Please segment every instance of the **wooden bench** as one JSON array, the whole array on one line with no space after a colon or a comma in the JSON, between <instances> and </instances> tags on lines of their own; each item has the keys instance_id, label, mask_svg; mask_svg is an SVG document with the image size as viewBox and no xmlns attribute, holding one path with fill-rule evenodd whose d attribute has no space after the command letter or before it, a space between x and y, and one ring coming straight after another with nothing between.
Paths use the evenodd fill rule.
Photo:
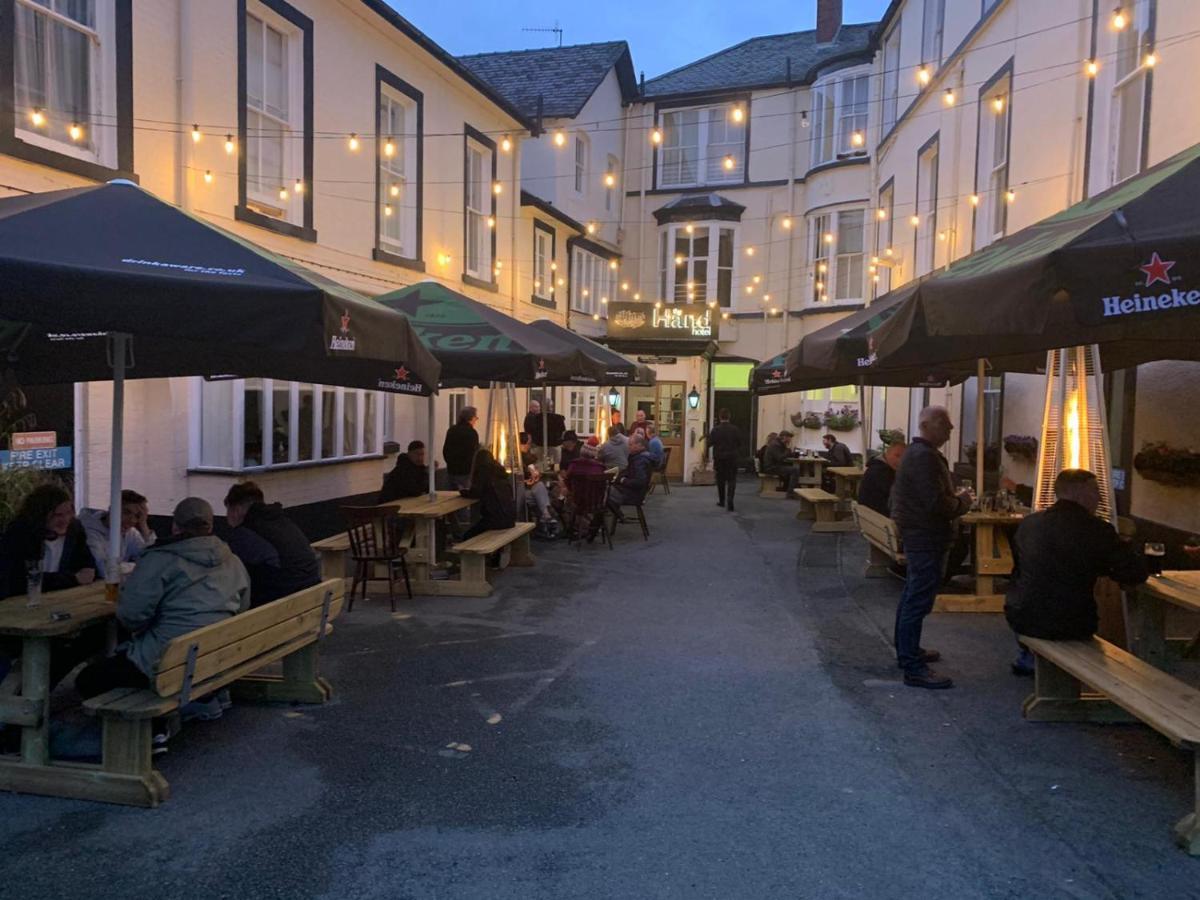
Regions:
<instances>
[{"instance_id":1,"label":"wooden bench","mask_svg":"<svg viewBox=\"0 0 1200 900\"><path fill-rule=\"evenodd\" d=\"M1006 595L996 592L995 577L1011 575L1015 566L1010 540L1002 528L992 523L978 523L974 530L974 562L975 590L973 594L944 593L936 596L933 612L961 612L1002 613Z\"/></svg>"},{"instance_id":2,"label":"wooden bench","mask_svg":"<svg viewBox=\"0 0 1200 900\"><path fill-rule=\"evenodd\" d=\"M787 497L786 491L780 489L781 478L777 475L761 473L758 474L759 484L759 496L770 499L779 499Z\"/></svg>"},{"instance_id":3,"label":"wooden bench","mask_svg":"<svg viewBox=\"0 0 1200 900\"><path fill-rule=\"evenodd\" d=\"M349 570L350 541L348 532L343 531L325 539L312 543L311 547L319 558L321 575L323 579L346 577Z\"/></svg>"},{"instance_id":4,"label":"wooden bench","mask_svg":"<svg viewBox=\"0 0 1200 900\"><path fill-rule=\"evenodd\" d=\"M165 648L149 689L116 689L84 702L85 711L102 718L102 758L99 766L63 766L60 783L42 785L43 793L153 808L168 798L167 781L152 766L152 719L171 715L193 700L228 686L235 697L248 701L324 703L332 694L330 684L318 675L318 645L343 607L344 581L336 578L175 638ZM282 659L282 675L255 675L264 667Z\"/></svg>"},{"instance_id":5,"label":"wooden bench","mask_svg":"<svg viewBox=\"0 0 1200 900\"><path fill-rule=\"evenodd\" d=\"M901 545L898 529L891 519L864 505L853 503L851 508L854 522L868 544L868 556L865 573L865 577L885 577L890 574L894 574L892 564L905 565L906 561Z\"/></svg>"},{"instance_id":6,"label":"wooden bench","mask_svg":"<svg viewBox=\"0 0 1200 900\"><path fill-rule=\"evenodd\" d=\"M535 562L530 546L530 535L536 528L535 522L520 522L511 528L486 531L454 546L450 549L460 555L461 591L459 595L485 597L492 593L493 588L487 577L486 559L490 555L511 546L510 566L533 566Z\"/></svg>"},{"instance_id":7,"label":"wooden bench","mask_svg":"<svg viewBox=\"0 0 1200 900\"><path fill-rule=\"evenodd\" d=\"M1035 691L1024 703L1024 716L1031 721L1126 722L1137 718L1165 736L1172 743L1195 754L1200 750L1200 691L1097 636L1087 641L1051 641L1021 636L1019 640L1036 656ZM1176 840L1190 855L1200 855L1200 755L1195 756L1196 789L1193 794L1193 810L1174 827ZM1081 683L1103 695L1082 695Z\"/></svg>"},{"instance_id":8,"label":"wooden bench","mask_svg":"<svg viewBox=\"0 0 1200 900\"><path fill-rule=\"evenodd\" d=\"M850 532L856 530L855 522L838 509L839 498L835 495L818 488L800 488L795 491L800 500L800 507L796 517L802 520L814 520L812 531L816 533L839 532Z\"/></svg>"}]
</instances>

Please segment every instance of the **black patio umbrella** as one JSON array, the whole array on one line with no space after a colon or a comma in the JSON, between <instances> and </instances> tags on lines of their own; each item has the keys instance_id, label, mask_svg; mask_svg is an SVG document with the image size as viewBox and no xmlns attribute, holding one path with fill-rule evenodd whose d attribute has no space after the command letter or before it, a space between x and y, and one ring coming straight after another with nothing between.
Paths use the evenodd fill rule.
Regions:
<instances>
[{"instance_id":1,"label":"black patio umbrella","mask_svg":"<svg viewBox=\"0 0 1200 900\"><path fill-rule=\"evenodd\" d=\"M590 357L603 363L606 367L602 384L609 385L652 386L657 379L651 367L633 361L621 354L584 336L544 318L530 322L531 326L574 346Z\"/></svg>"},{"instance_id":2,"label":"black patio umbrella","mask_svg":"<svg viewBox=\"0 0 1200 900\"><path fill-rule=\"evenodd\" d=\"M408 317L421 340L442 365L442 385L447 386L486 386L492 383L508 383L520 387L533 387L576 384L595 385L605 383L606 363L584 352L580 347L516 319L435 282L426 281L380 296L379 303Z\"/></svg>"}]
</instances>

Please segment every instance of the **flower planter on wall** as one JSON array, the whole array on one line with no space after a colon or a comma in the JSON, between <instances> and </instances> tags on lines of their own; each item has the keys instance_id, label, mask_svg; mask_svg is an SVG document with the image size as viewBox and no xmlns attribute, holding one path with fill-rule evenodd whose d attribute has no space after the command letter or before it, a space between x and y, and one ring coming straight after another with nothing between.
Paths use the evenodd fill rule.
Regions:
<instances>
[{"instance_id":1,"label":"flower planter on wall","mask_svg":"<svg viewBox=\"0 0 1200 900\"><path fill-rule=\"evenodd\" d=\"M1145 444L1141 450L1134 456L1134 469L1145 479L1173 487L1200 487L1200 453L1188 448L1174 447L1162 442Z\"/></svg>"}]
</instances>

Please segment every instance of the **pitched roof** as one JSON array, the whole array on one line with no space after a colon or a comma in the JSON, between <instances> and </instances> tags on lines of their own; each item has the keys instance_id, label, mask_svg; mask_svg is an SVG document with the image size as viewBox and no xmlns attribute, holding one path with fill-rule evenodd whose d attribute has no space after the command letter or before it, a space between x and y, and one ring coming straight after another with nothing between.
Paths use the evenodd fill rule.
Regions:
<instances>
[{"instance_id":1,"label":"pitched roof","mask_svg":"<svg viewBox=\"0 0 1200 900\"><path fill-rule=\"evenodd\" d=\"M684 195L666 204L653 212L659 226L671 222L707 219L734 221L739 221L746 207L716 193Z\"/></svg>"},{"instance_id":2,"label":"pitched roof","mask_svg":"<svg viewBox=\"0 0 1200 900\"><path fill-rule=\"evenodd\" d=\"M824 68L863 61L870 58L873 31L877 23L843 25L832 43L817 44L815 30L753 38L647 81L645 85L645 97L659 97L741 89L761 88L789 83L789 60L790 64L790 84L810 83Z\"/></svg>"},{"instance_id":3,"label":"pitched roof","mask_svg":"<svg viewBox=\"0 0 1200 900\"><path fill-rule=\"evenodd\" d=\"M542 113L545 118L576 117L610 70L615 67L624 101L636 96L637 89L630 50L625 40L529 50L495 52L458 57L460 62L529 117L537 116L539 94L543 104Z\"/></svg>"}]
</instances>

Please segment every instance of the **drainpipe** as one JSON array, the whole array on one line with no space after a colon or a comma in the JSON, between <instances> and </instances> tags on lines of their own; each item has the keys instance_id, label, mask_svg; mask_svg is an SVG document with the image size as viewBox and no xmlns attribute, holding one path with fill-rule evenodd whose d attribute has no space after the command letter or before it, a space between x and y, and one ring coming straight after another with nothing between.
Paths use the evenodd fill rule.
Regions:
<instances>
[{"instance_id":1,"label":"drainpipe","mask_svg":"<svg viewBox=\"0 0 1200 900\"><path fill-rule=\"evenodd\" d=\"M793 230L788 235L787 258L787 277L783 313L784 321L782 350L786 351L790 346L790 313L792 306L792 288L794 272L794 258L796 215L795 201L796 165L796 145L799 93L791 83L791 58L787 57L787 78L788 86L791 91L791 113L789 126L790 138L789 142L790 152L789 156L788 213L793 219ZM802 335L804 328L800 326Z\"/></svg>"},{"instance_id":2,"label":"drainpipe","mask_svg":"<svg viewBox=\"0 0 1200 900\"><path fill-rule=\"evenodd\" d=\"M509 230L510 234L510 269L509 273L511 314L517 319L518 300L517 296L518 278L517 245L517 234L520 224L519 220L520 212L520 170L521 150L524 138L514 142L512 156L512 189L509 200L511 211ZM497 220L496 227L500 226Z\"/></svg>"},{"instance_id":3,"label":"drainpipe","mask_svg":"<svg viewBox=\"0 0 1200 900\"><path fill-rule=\"evenodd\" d=\"M177 9L176 103L179 132L176 137L178 164L176 168L175 198L177 205L186 210L191 209L190 194L188 188L191 170L192 154L185 124L193 121L191 98L187 88L187 80L191 75L192 45L186 34L187 26L190 21L190 0L180 0Z\"/></svg>"}]
</instances>

